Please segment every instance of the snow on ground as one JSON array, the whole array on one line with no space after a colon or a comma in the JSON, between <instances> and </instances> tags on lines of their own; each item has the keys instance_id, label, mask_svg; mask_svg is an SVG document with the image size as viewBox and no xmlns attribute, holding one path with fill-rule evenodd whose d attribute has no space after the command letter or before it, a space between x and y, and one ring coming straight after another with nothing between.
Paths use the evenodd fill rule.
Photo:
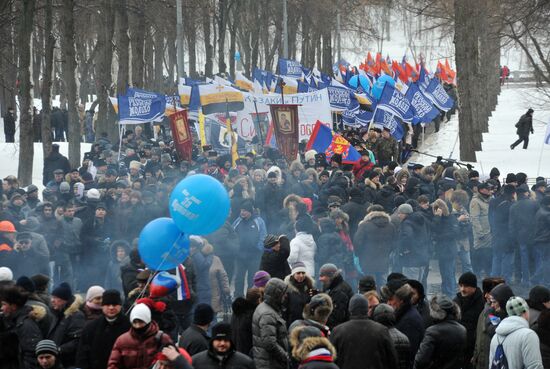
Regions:
<instances>
[{"instance_id":1,"label":"snow on ground","mask_svg":"<svg viewBox=\"0 0 550 369\"><path fill-rule=\"evenodd\" d=\"M480 173L484 177L488 177L491 167L497 167L500 171L502 177L509 173L525 172L531 179L539 176L550 177L550 145L544 145L544 135L546 131L546 125L550 120L550 105L543 107L537 107L533 101L538 97L543 99L542 95L536 88L524 87L516 88L512 83L504 88L499 97L497 107L489 120L489 132L483 135L482 151L476 153L477 162L472 164ZM459 160L460 154L458 135L458 116L456 115L447 123L442 124L439 132L426 137L425 142L420 145L419 151ZM522 144L511 151L510 145L517 140L515 125L521 115L531 107L535 110L533 124L535 133L530 135L529 146L527 150L522 150ZM431 163L436 159L425 155L414 154L410 161L426 165Z\"/></svg>"},{"instance_id":2,"label":"snow on ground","mask_svg":"<svg viewBox=\"0 0 550 369\"><path fill-rule=\"evenodd\" d=\"M9 175L13 175L17 176L18 172L19 148L19 143L0 143L0 178L4 178ZM41 143L34 143L34 155L33 166L32 183L36 185L41 191L43 187L42 180L42 174L44 158ZM60 149L60 153L68 157L68 143L64 142L59 142ZM82 143L81 146L81 160L86 152L91 150L91 144Z\"/></svg>"}]
</instances>

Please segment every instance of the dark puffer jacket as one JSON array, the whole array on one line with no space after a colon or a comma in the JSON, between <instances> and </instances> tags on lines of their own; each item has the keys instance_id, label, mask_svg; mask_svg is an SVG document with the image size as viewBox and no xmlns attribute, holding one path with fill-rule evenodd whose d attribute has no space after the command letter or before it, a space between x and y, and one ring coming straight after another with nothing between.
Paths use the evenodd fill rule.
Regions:
<instances>
[{"instance_id":1,"label":"dark puffer jacket","mask_svg":"<svg viewBox=\"0 0 550 369\"><path fill-rule=\"evenodd\" d=\"M250 301L249 301L242 297L238 297L232 304L232 309L233 313L231 317L232 339L236 350L247 355L251 355L252 345L252 325L253 315L257 305Z\"/></svg>"},{"instance_id":2,"label":"dark puffer jacket","mask_svg":"<svg viewBox=\"0 0 550 369\"><path fill-rule=\"evenodd\" d=\"M311 300L311 296L310 292L314 287L314 282L307 274L305 279L302 283L298 283L290 274L284 280L288 287L287 292L286 308L283 315L288 327L296 320L302 319L304 306Z\"/></svg>"},{"instance_id":3,"label":"dark puffer jacket","mask_svg":"<svg viewBox=\"0 0 550 369\"><path fill-rule=\"evenodd\" d=\"M406 335L409 340L410 346L410 353L411 355L410 362L413 361L424 335L424 322L417 309L410 305L405 304L398 308L395 312L396 323L395 326L399 331Z\"/></svg>"},{"instance_id":4,"label":"dark puffer jacket","mask_svg":"<svg viewBox=\"0 0 550 369\"><path fill-rule=\"evenodd\" d=\"M235 350L233 346L231 348L226 354L222 356L215 353L210 343L210 348L197 354L192 357L194 367L202 369L254 369L254 363L251 358Z\"/></svg>"},{"instance_id":5,"label":"dark puffer jacket","mask_svg":"<svg viewBox=\"0 0 550 369\"><path fill-rule=\"evenodd\" d=\"M331 219L327 218L322 218L320 221L320 226L322 233L316 242L317 246L317 251L315 255L315 265L321 266L327 263L332 263L340 267L345 270L349 270L350 267L353 267L353 256L344 243L338 233L335 222Z\"/></svg>"},{"instance_id":6,"label":"dark puffer jacket","mask_svg":"<svg viewBox=\"0 0 550 369\"><path fill-rule=\"evenodd\" d=\"M467 329L467 343L464 358L465 362L470 362L471 358L472 358L475 346L476 333L477 323L480 315L484 307L484 299L481 291L478 287L472 296L463 297L459 292L453 301L459 306L461 313L461 319L458 321Z\"/></svg>"},{"instance_id":7,"label":"dark puffer jacket","mask_svg":"<svg viewBox=\"0 0 550 369\"><path fill-rule=\"evenodd\" d=\"M423 339L415 358L414 369L432 368L443 369L458 369L462 368L463 353L466 343L466 329L459 323L455 320L444 320L429 327L426 331Z\"/></svg>"},{"instance_id":8,"label":"dark puffer jacket","mask_svg":"<svg viewBox=\"0 0 550 369\"><path fill-rule=\"evenodd\" d=\"M370 274L377 272L387 272L389 268L389 256L394 247L396 236L396 231L395 226L391 223L390 216L384 212L378 211L373 211L366 216L364 221L359 224L358 230L354 238L354 245L363 273Z\"/></svg>"},{"instance_id":9,"label":"dark puffer jacket","mask_svg":"<svg viewBox=\"0 0 550 369\"><path fill-rule=\"evenodd\" d=\"M291 270L289 265L287 259L290 254L290 243L289 239L285 236L281 236L279 239L280 247L280 251L274 251L270 248L265 248L261 258L260 269L269 273L272 278L276 278L283 279L290 274Z\"/></svg>"},{"instance_id":10,"label":"dark puffer jacket","mask_svg":"<svg viewBox=\"0 0 550 369\"><path fill-rule=\"evenodd\" d=\"M18 355L19 366L15 365L15 361L13 361L14 367L29 369L39 368L34 351L36 345L43 337L40 329L33 317L33 309L29 306L23 306L9 319L5 318L6 327L6 331L1 332L0 337L3 345L0 349L2 351L12 347L9 341L4 340L10 338L17 342L13 348L17 348L13 356ZM0 365L9 369L10 363L6 360ZM9 356L6 352L1 355L2 358Z\"/></svg>"},{"instance_id":11,"label":"dark puffer jacket","mask_svg":"<svg viewBox=\"0 0 550 369\"><path fill-rule=\"evenodd\" d=\"M277 278L273 278L267 283L264 293L264 301L256 309L253 316L252 330L253 336L253 347L252 351L255 364L257 369L287 369L289 364L288 345L288 335L285 321L281 315L283 298L286 293L287 287L284 281Z\"/></svg>"}]
</instances>

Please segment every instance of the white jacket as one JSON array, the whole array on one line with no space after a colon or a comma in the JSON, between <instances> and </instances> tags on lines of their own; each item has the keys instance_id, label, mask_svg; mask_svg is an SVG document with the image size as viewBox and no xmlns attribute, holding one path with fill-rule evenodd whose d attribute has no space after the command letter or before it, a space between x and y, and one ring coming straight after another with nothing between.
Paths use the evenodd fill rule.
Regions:
<instances>
[{"instance_id":1,"label":"white jacket","mask_svg":"<svg viewBox=\"0 0 550 369\"><path fill-rule=\"evenodd\" d=\"M496 333L492 338L490 346L489 368L491 364L499 342L503 344L504 352L510 369L543 369L542 359L540 349L539 339L537 335L533 330L529 329L529 325L528 321L521 317L517 316L511 316L504 319L496 329Z\"/></svg>"},{"instance_id":2,"label":"white jacket","mask_svg":"<svg viewBox=\"0 0 550 369\"><path fill-rule=\"evenodd\" d=\"M291 240L290 245L290 254L287 260L290 266L299 261L303 262L305 264L306 272L310 277L314 277L315 273L315 260L314 262L317 247L312 235L304 232L298 232L295 237Z\"/></svg>"}]
</instances>

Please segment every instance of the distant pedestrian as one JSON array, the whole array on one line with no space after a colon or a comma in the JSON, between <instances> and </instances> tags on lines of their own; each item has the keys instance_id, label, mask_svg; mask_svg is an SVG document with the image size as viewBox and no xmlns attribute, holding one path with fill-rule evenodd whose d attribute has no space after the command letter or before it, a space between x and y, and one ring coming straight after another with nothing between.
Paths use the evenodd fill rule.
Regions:
<instances>
[{"instance_id":1,"label":"distant pedestrian","mask_svg":"<svg viewBox=\"0 0 550 369\"><path fill-rule=\"evenodd\" d=\"M527 149L529 141L529 133L534 134L532 122L532 118L534 110L530 108L526 114L522 115L514 127L518 128L516 132L519 137L518 140L513 143L510 147L512 150L523 141L523 149Z\"/></svg>"},{"instance_id":2,"label":"distant pedestrian","mask_svg":"<svg viewBox=\"0 0 550 369\"><path fill-rule=\"evenodd\" d=\"M8 143L13 143L14 141L15 134L16 128L16 121L15 112L13 108L14 107L8 107L8 110L4 117L4 126L5 142Z\"/></svg>"}]
</instances>

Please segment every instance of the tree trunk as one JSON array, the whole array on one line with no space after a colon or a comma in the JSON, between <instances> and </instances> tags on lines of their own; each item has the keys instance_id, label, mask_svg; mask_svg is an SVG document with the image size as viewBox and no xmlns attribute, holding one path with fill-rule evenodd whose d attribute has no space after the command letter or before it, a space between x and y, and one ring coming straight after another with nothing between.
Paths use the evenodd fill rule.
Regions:
<instances>
[{"instance_id":1,"label":"tree trunk","mask_svg":"<svg viewBox=\"0 0 550 369\"><path fill-rule=\"evenodd\" d=\"M68 114L68 131L69 153L69 160L71 167L76 168L80 166L80 149L81 133L79 119L77 110L78 102L76 79L75 70L76 72L76 62L74 40L74 10L75 0L63 0L63 6L62 10L63 16L63 42L62 46L63 58L63 75L66 87Z\"/></svg>"},{"instance_id":2,"label":"tree trunk","mask_svg":"<svg viewBox=\"0 0 550 369\"><path fill-rule=\"evenodd\" d=\"M127 0L117 0L115 9L117 30L116 31L117 36L116 41L116 49L118 57L117 91L117 94L124 95L129 83L129 46L128 25Z\"/></svg>"},{"instance_id":3,"label":"tree trunk","mask_svg":"<svg viewBox=\"0 0 550 369\"><path fill-rule=\"evenodd\" d=\"M197 23L196 20L196 16L197 12L194 6L190 6L184 13L184 26L187 43L189 70L189 77L194 79L198 77L197 68L197 54L196 49L197 31L196 27Z\"/></svg>"},{"instance_id":4,"label":"tree trunk","mask_svg":"<svg viewBox=\"0 0 550 369\"><path fill-rule=\"evenodd\" d=\"M31 59L31 37L33 29L33 20L35 9L35 0L23 0L21 3L21 15L18 34L18 48L19 64L18 68L19 74L19 107L20 111L19 128L19 142L20 146L19 153L18 177L21 185L26 186L32 183L32 179L34 148L33 139L32 110L32 102Z\"/></svg>"},{"instance_id":5,"label":"tree trunk","mask_svg":"<svg viewBox=\"0 0 550 369\"><path fill-rule=\"evenodd\" d=\"M50 155L52 143L51 120L51 102L52 84L53 62L53 55L55 44L55 39L53 35L53 13L52 0L45 0L44 34L45 40L45 55L41 94L42 104L42 108L41 115L42 119L41 132L43 155L44 158Z\"/></svg>"},{"instance_id":6,"label":"tree trunk","mask_svg":"<svg viewBox=\"0 0 550 369\"><path fill-rule=\"evenodd\" d=\"M239 4L235 4L233 9L229 11L228 18L228 25L230 37L229 60L229 72L230 76L235 77L235 66L236 62L235 58L236 48L236 34L237 30L236 17L240 9ZM242 55L241 57L241 63L242 61Z\"/></svg>"},{"instance_id":7,"label":"tree trunk","mask_svg":"<svg viewBox=\"0 0 550 369\"><path fill-rule=\"evenodd\" d=\"M475 122L477 115L475 110L476 74L478 59L478 41L477 36L472 31L475 27L477 2L474 0L465 0L461 1L455 1L454 5L455 15L455 48L457 71L457 79L459 106L459 127L460 149L460 159L464 161L476 162L476 141L480 143L480 137L481 133L475 129Z\"/></svg>"},{"instance_id":8,"label":"tree trunk","mask_svg":"<svg viewBox=\"0 0 550 369\"><path fill-rule=\"evenodd\" d=\"M226 29L228 13L228 2L231 0L218 0L218 13L217 22L218 38L217 42L218 46L218 73L226 73L227 66L225 62L225 43Z\"/></svg>"},{"instance_id":9,"label":"tree trunk","mask_svg":"<svg viewBox=\"0 0 550 369\"><path fill-rule=\"evenodd\" d=\"M213 47L211 43L211 30L210 25L211 7L211 2L207 1L201 8L202 14L203 32L205 47L205 58L204 75L207 77L213 77Z\"/></svg>"},{"instance_id":10,"label":"tree trunk","mask_svg":"<svg viewBox=\"0 0 550 369\"><path fill-rule=\"evenodd\" d=\"M33 67L32 71L33 85L33 97L38 99L40 91L40 73L42 64L44 39L43 29L39 26L33 33L33 45L32 49Z\"/></svg>"},{"instance_id":11,"label":"tree trunk","mask_svg":"<svg viewBox=\"0 0 550 369\"><path fill-rule=\"evenodd\" d=\"M136 6L134 12L131 13L130 22L131 45L132 51L132 77L131 79L133 87L143 88L144 84L144 44L146 25L145 18L140 6Z\"/></svg>"},{"instance_id":12,"label":"tree trunk","mask_svg":"<svg viewBox=\"0 0 550 369\"><path fill-rule=\"evenodd\" d=\"M149 25L145 36L144 53L144 88L154 89L154 41L152 33L152 29Z\"/></svg>"},{"instance_id":13,"label":"tree trunk","mask_svg":"<svg viewBox=\"0 0 550 369\"><path fill-rule=\"evenodd\" d=\"M329 27L324 27L322 34L322 41L323 45L322 52L322 68L321 70L325 73L329 75L332 71L333 58L332 57L332 40L331 31Z\"/></svg>"},{"instance_id":14,"label":"tree trunk","mask_svg":"<svg viewBox=\"0 0 550 369\"><path fill-rule=\"evenodd\" d=\"M102 0L101 12L97 15L97 19L99 26L97 46L98 50L98 61L95 66L96 86L96 92L98 100L98 116L95 131L96 137L100 137L103 133L108 134L110 117L111 105L109 98L112 81L111 71L113 51L112 42L114 30L114 22L115 20L113 6L113 0Z\"/></svg>"},{"instance_id":15,"label":"tree trunk","mask_svg":"<svg viewBox=\"0 0 550 369\"><path fill-rule=\"evenodd\" d=\"M154 41L154 91L162 91L163 87L164 53L164 33L160 27L155 28Z\"/></svg>"}]
</instances>

